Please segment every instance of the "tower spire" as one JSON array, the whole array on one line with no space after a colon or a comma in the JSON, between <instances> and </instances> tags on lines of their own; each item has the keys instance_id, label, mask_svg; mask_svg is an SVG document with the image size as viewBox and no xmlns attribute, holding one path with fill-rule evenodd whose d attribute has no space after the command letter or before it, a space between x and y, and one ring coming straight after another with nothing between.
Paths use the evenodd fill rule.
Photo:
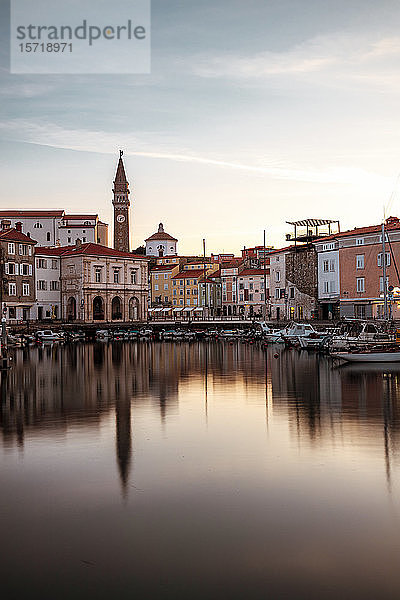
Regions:
<instances>
[{"instance_id":1,"label":"tower spire","mask_svg":"<svg viewBox=\"0 0 400 600\"><path fill-rule=\"evenodd\" d=\"M124 165L122 158L123 154L123 150L120 150L116 174L114 182L113 193L114 219L114 248L121 251L129 252L129 208L130 204L129 197L129 184L126 177Z\"/></svg>"}]
</instances>

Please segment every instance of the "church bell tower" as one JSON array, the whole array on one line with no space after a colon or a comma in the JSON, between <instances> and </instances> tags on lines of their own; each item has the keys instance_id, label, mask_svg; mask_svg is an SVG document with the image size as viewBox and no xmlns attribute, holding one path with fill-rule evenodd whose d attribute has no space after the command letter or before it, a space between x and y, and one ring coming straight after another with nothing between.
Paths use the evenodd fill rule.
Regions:
<instances>
[{"instance_id":1,"label":"church bell tower","mask_svg":"<svg viewBox=\"0 0 400 600\"><path fill-rule=\"evenodd\" d=\"M121 150L113 189L114 223L114 249L125 252L129 252L129 208L130 204L129 197L129 185L126 176L123 161L122 162L123 151Z\"/></svg>"}]
</instances>

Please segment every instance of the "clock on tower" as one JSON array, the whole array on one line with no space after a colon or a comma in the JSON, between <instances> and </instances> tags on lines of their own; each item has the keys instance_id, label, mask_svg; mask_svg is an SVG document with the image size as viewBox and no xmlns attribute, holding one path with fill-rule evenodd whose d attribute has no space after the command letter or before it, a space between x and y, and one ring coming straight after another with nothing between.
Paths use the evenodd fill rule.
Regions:
<instances>
[{"instance_id":1,"label":"clock on tower","mask_svg":"<svg viewBox=\"0 0 400 600\"><path fill-rule=\"evenodd\" d=\"M125 173L124 165L122 160L123 152L121 149L113 190L114 222L114 249L126 252L129 252L129 208L130 204L129 197L129 185Z\"/></svg>"}]
</instances>

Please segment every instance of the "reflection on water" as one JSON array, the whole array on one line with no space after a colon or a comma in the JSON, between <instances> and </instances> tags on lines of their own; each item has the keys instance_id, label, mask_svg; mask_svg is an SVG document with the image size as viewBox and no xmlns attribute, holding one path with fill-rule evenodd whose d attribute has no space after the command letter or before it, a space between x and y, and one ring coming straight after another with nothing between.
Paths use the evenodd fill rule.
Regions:
<instances>
[{"instance_id":1,"label":"reflection on water","mask_svg":"<svg viewBox=\"0 0 400 600\"><path fill-rule=\"evenodd\" d=\"M148 597L192 597L395 598L400 594L397 554L400 542L398 488L399 482L400 367L365 365L336 367L330 359L307 353L271 348L266 353L257 346L238 343L123 343L52 346L15 351L13 370L1 374L0 430L2 435L0 516L4 543L0 571L5 597L107 597L138 592Z\"/></svg>"}]
</instances>

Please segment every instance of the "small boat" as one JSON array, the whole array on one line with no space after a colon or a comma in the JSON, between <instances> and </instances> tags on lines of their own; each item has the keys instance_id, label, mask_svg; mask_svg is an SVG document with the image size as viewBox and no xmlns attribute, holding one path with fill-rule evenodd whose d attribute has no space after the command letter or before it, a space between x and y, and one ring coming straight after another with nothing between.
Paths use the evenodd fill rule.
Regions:
<instances>
[{"instance_id":1,"label":"small boat","mask_svg":"<svg viewBox=\"0 0 400 600\"><path fill-rule=\"evenodd\" d=\"M366 343L371 344L375 344L382 341L390 340L390 336L385 332L380 331L376 323L369 321L348 320L343 322L340 326L338 331L333 335L330 346L331 350L340 351L350 350L355 346L365 346Z\"/></svg>"},{"instance_id":2,"label":"small boat","mask_svg":"<svg viewBox=\"0 0 400 600\"><path fill-rule=\"evenodd\" d=\"M301 348L309 350L319 350L328 347L329 342L331 341L332 337L328 332L316 332L306 336L299 336L298 341Z\"/></svg>"},{"instance_id":3,"label":"small boat","mask_svg":"<svg viewBox=\"0 0 400 600\"><path fill-rule=\"evenodd\" d=\"M374 347L354 350L347 352L331 352L331 356L335 358L341 359L347 362L358 363L387 363L400 362L400 347L395 347L392 345L385 347Z\"/></svg>"},{"instance_id":4,"label":"small boat","mask_svg":"<svg viewBox=\"0 0 400 600\"><path fill-rule=\"evenodd\" d=\"M113 333L113 340L116 341L120 341L128 339L128 332L125 330L114 330Z\"/></svg>"},{"instance_id":5,"label":"small boat","mask_svg":"<svg viewBox=\"0 0 400 600\"><path fill-rule=\"evenodd\" d=\"M312 335L317 334L316 330L309 324L307 324L292 322L282 330L281 335L284 342L288 345L299 344L299 339L304 337L309 337Z\"/></svg>"},{"instance_id":6,"label":"small boat","mask_svg":"<svg viewBox=\"0 0 400 600\"><path fill-rule=\"evenodd\" d=\"M41 342L49 342L60 341L61 339L60 335L56 333L51 330L43 330L41 331L37 331L36 334L36 339Z\"/></svg>"},{"instance_id":7,"label":"small boat","mask_svg":"<svg viewBox=\"0 0 400 600\"><path fill-rule=\"evenodd\" d=\"M111 334L110 330L106 329L102 329L104 330L96 330L96 339L101 340L108 340L111 338Z\"/></svg>"}]
</instances>

